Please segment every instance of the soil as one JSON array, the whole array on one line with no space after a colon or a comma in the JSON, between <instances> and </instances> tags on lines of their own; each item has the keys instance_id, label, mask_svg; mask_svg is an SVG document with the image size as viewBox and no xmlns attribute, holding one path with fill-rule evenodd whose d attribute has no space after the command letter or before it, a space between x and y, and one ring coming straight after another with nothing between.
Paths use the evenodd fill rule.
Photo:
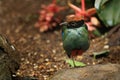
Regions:
<instances>
[{"instance_id":1,"label":"soil","mask_svg":"<svg viewBox=\"0 0 120 80\"><path fill-rule=\"evenodd\" d=\"M49 77L59 70L61 69L70 68L70 67L66 62L65 64L65 59L67 59L67 57L62 46L61 31L61 29L60 28L49 31L42 33L40 33L38 29L34 27L35 22L37 21L37 17L36 14L40 9L40 5L43 3L45 3L45 1L41 0L0 0L0 34L6 35L8 39L15 45L19 52L21 59L21 64L20 68L17 73L18 76L23 77L31 76L32 77L38 78L38 80L45 80L49 79ZM91 40L91 46L89 50L82 56L82 59L78 57L77 59L89 65L93 65L98 64L111 62L114 63L120 63L120 58L119 60L120 53L119 55L120 47L120 46L113 48L109 47L109 48L111 51L109 56L100 58L101 59L94 60L93 57L90 56L92 52L98 52L104 50L105 44L106 46L109 40L108 39L104 37L101 37L96 39ZM105 42L106 40L106 44Z\"/></svg>"}]
</instances>

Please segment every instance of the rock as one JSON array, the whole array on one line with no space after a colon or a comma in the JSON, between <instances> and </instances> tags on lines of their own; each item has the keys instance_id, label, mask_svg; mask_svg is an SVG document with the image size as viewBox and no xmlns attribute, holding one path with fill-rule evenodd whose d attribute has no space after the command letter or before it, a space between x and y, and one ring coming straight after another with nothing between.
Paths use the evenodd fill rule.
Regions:
<instances>
[{"instance_id":1,"label":"rock","mask_svg":"<svg viewBox=\"0 0 120 80\"><path fill-rule=\"evenodd\" d=\"M12 79L14 80L38 80L38 78L28 76L20 77L22 76L17 76Z\"/></svg>"},{"instance_id":2,"label":"rock","mask_svg":"<svg viewBox=\"0 0 120 80\"><path fill-rule=\"evenodd\" d=\"M88 66L80 68L74 68L61 70L56 73L54 73L56 74L52 76L50 80L120 80L120 65L118 64L112 64L108 63L110 64L103 64L105 65L100 64L102 65L98 64L100 65Z\"/></svg>"},{"instance_id":3,"label":"rock","mask_svg":"<svg viewBox=\"0 0 120 80\"><path fill-rule=\"evenodd\" d=\"M18 61L20 61L18 53L16 49L4 36L0 35L0 80L12 80L12 76L15 72L16 74L16 72L20 65L20 62Z\"/></svg>"},{"instance_id":4,"label":"rock","mask_svg":"<svg viewBox=\"0 0 120 80\"><path fill-rule=\"evenodd\" d=\"M113 28L109 31L107 36L109 39L109 43L107 43L111 46L120 46L120 24L116 26L113 27L115 28Z\"/></svg>"},{"instance_id":5,"label":"rock","mask_svg":"<svg viewBox=\"0 0 120 80\"><path fill-rule=\"evenodd\" d=\"M9 68L9 64L8 66L9 62L8 60L9 60L7 56L8 55L2 55L2 57L0 52L0 80L12 80L12 76L11 72Z\"/></svg>"}]
</instances>

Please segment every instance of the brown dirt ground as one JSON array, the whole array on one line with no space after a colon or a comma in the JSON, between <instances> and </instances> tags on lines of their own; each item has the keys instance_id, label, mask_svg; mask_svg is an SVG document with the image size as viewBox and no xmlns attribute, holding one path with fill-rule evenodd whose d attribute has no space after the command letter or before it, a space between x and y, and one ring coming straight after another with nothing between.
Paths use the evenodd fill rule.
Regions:
<instances>
[{"instance_id":1,"label":"brown dirt ground","mask_svg":"<svg viewBox=\"0 0 120 80\"><path fill-rule=\"evenodd\" d=\"M40 80L46 80L57 71L64 68L69 68L68 64L65 63L64 59L68 58L67 57L62 47L61 35L61 31L60 29L46 32L44 33L40 33L34 26L35 21L36 23L36 13L40 8L41 1L43 2L41 3L45 3L44 1L40 0L0 0L0 34L6 35L10 40L17 48L19 52L21 59L21 66L17 73L17 75L22 76L32 76L36 77ZM83 55L82 60L85 63L89 65L112 62L115 63L120 63L119 55L120 57L119 51L115 50L117 48L111 49L111 55L107 56L107 57L94 60L93 57L90 57L91 53L96 51L100 51L104 50L104 46L107 45L108 39L104 38L105 37L101 37L97 39L93 39L91 42L91 46L89 50ZM82 59L78 57L77 59L80 60ZM118 50L120 50L120 47L118 46Z\"/></svg>"}]
</instances>

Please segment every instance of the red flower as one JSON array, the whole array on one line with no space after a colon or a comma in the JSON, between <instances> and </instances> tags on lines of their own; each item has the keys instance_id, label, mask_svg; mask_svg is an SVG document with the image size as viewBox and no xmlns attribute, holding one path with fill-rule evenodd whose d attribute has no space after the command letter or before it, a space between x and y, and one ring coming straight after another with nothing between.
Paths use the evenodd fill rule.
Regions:
<instances>
[{"instance_id":1,"label":"red flower","mask_svg":"<svg viewBox=\"0 0 120 80\"><path fill-rule=\"evenodd\" d=\"M61 20L57 18L54 18L54 15L62 10L66 9L63 7L61 7L56 4L56 0L52 0L54 1L50 4L48 5L43 5L41 6L42 10L39 11L39 15L40 14L38 22L35 24L35 27L38 27L40 32L43 32L49 29L51 29L51 28L56 26L58 22L59 24Z\"/></svg>"},{"instance_id":2,"label":"red flower","mask_svg":"<svg viewBox=\"0 0 120 80\"><path fill-rule=\"evenodd\" d=\"M81 0L82 6L81 4L81 8L78 7L74 5L68 1L68 4L70 8L72 8L75 12L75 14L71 15L69 15L65 18L67 18L67 21L78 20L79 20L83 19L88 27L88 30L91 31L95 30L96 28L95 29L96 23L98 26L99 23L97 19L98 18L94 19L96 21L92 22L94 21L91 21L93 17L93 16L96 12L96 9L95 8L91 8L87 10L85 10L85 4L84 0ZM94 16L94 18L95 18L95 17Z\"/></svg>"}]
</instances>

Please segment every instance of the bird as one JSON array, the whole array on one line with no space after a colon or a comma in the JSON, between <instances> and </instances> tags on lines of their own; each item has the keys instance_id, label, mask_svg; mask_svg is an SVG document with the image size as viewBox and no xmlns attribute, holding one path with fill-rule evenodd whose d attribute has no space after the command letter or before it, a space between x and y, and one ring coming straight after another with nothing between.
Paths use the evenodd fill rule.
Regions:
<instances>
[{"instance_id":1,"label":"bird","mask_svg":"<svg viewBox=\"0 0 120 80\"><path fill-rule=\"evenodd\" d=\"M90 45L90 41L88 31L87 25L85 24L84 20L77 20L79 21L74 21L66 22L66 21L61 23L60 25L62 28L62 35L63 47L65 51L66 52L68 57L74 59L72 58L79 55L82 55L87 49L88 51L88 49ZM75 65L75 63L73 59L74 67Z\"/></svg>"}]
</instances>

